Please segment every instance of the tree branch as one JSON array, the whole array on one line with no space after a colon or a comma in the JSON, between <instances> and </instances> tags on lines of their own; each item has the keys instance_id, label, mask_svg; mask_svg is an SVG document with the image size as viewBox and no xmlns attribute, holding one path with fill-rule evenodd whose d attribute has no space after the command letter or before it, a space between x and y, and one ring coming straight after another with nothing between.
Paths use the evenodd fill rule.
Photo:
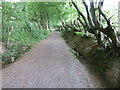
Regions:
<instances>
[{"instance_id":1,"label":"tree branch","mask_svg":"<svg viewBox=\"0 0 120 90\"><path fill-rule=\"evenodd\" d=\"M97 19L96 16L94 4L94 1L92 0L90 0L90 9L93 22L96 28L99 29L100 28L100 24Z\"/></svg>"},{"instance_id":2,"label":"tree branch","mask_svg":"<svg viewBox=\"0 0 120 90\"><path fill-rule=\"evenodd\" d=\"M106 21L108 25L108 27L111 27L110 21L107 17L103 12L101 8L104 2L104 0L100 0L98 4L98 8L99 12L104 18Z\"/></svg>"},{"instance_id":3,"label":"tree branch","mask_svg":"<svg viewBox=\"0 0 120 90\"><path fill-rule=\"evenodd\" d=\"M94 28L94 26L90 17L89 10L88 9L88 5L87 5L85 0L82 0L83 4L85 7L87 14L88 21L90 26L92 27L90 28Z\"/></svg>"},{"instance_id":4,"label":"tree branch","mask_svg":"<svg viewBox=\"0 0 120 90\"><path fill-rule=\"evenodd\" d=\"M108 18L109 20L117 14L119 14L120 12L119 10L118 13L113 14L113 15Z\"/></svg>"},{"instance_id":5,"label":"tree branch","mask_svg":"<svg viewBox=\"0 0 120 90\"><path fill-rule=\"evenodd\" d=\"M78 13L78 17L79 15L82 16L83 19L85 23L86 27L90 28L89 27L89 26L85 17L83 14L78 8L75 2L72 0L72 3L76 9Z\"/></svg>"}]
</instances>

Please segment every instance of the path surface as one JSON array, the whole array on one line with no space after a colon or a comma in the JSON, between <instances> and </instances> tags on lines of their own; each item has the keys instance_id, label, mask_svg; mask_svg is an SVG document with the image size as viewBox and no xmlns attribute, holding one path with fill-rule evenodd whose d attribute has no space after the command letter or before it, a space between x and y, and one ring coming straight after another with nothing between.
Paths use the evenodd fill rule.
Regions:
<instances>
[{"instance_id":1,"label":"path surface","mask_svg":"<svg viewBox=\"0 0 120 90\"><path fill-rule=\"evenodd\" d=\"M53 32L46 41L45 39L38 44L30 51L23 56L20 60L15 63L4 69L3 68L3 73L2 75L3 77L2 82L3 80L2 86L3 84L3 88L82 88L95 87L99 87L101 86L100 83L93 75L89 74L89 73L85 67L76 59L70 51L70 49L60 35L60 33L58 32Z\"/></svg>"}]
</instances>

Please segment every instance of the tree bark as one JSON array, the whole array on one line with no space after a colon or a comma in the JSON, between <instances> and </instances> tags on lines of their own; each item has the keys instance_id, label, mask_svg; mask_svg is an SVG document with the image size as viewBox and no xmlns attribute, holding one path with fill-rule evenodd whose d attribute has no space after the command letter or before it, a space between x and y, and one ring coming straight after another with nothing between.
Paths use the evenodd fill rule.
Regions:
<instances>
[{"instance_id":1,"label":"tree bark","mask_svg":"<svg viewBox=\"0 0 120 90\"><path fill-rule=\"evenodd\" d=\"M72 3L76 9L78 13L78 16L81 16L83 19L87 28L89 28L89 26L87 22L86 18L83 14L78 8L78 7L74 1L73 3L73 0L72 1Z\"/></svg>"},{"instance_id":2,"label":"tree bark","mask_svg":"<svg viewBox=\"0 0 120 90\"><path fill-rule=\"evenodd\" d=\"M83 3L85 7L87 14L88 21L90 26L90 28L94 28L94 26L91 19L88 8L88 6L85 1L86 0L82 0Z\"/></svg>"}]
</instances>

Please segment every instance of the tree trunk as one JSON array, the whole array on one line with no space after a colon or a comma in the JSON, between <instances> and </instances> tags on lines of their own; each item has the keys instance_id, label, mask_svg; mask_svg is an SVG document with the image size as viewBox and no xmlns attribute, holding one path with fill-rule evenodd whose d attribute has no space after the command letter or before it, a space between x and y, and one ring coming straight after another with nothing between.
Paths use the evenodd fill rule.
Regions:
<instances>
[{"instance_id":1,"label":"tree trunk","mask_svg":"<svg viewBox=\"0 0 120 90\"><path fill-rule=\"evenodd\" d=\"M12 25L11 29L8 34L7 46L7 49L10 43L10 40L12 32L14 27Z\"/></svg>"}]
</instances>

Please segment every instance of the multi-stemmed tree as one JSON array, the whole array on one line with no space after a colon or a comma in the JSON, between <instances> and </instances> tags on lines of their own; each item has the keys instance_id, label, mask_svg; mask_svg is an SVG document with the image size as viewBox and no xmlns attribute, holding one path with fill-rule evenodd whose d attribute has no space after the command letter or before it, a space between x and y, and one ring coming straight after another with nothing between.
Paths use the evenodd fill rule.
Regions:
<instances>
[{"instance_id":1,"label":"multi-stemmed tree","mask_svg":"<svg viewBox=\"0 0 120 90\"><path fill-rule=\"evenodd\" d=\"M98 44L99 45L102 47L106 48L107 47L111 47L114 53L120 53L120 45L119 43L120 41L119 41L115 31L111 24L110 19L111 18L108 18L106 14L103 12L102 8L104 4L104 0L101 0L98 2L94 0L91 0L89 1L90 5L88 6L85 0L82 0L82 2L85 8L87 16L86 14L86 17L74 1L72 0L72 3L73 5L76 9L78 13L78 18L77 18L81 24L84 28L84 30L89 32L90 33L94 34L95 38L96 37ZM102 25L103 21L107 23L107 26L105 27ZM107 44L102 42L105 41L105 39L107 43L108 41L110 45L105 45Z\"/></svg>"}]
</instances>

